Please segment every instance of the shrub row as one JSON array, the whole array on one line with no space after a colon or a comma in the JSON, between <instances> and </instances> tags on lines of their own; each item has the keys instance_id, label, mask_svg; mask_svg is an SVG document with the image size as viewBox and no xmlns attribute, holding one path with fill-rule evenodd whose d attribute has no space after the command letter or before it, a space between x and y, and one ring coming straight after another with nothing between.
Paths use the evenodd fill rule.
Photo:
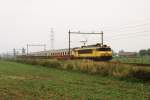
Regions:
<instances>
[{"instance_id":1,"label":"shrub row","mask_svg":"<svg viewBox=\"0 0 150 100\"><path fill-rule=\"evenodd\" d=\"M102 62L98 62L87 60L68 60L64 61L56 60L50 60L34 59L15 59L16 62L25 63L35 65L39 65L47 67L51 67L65 69L76 70L92 74L99 74L105 76L110 76L122 78L130 78L139 79L145 81L150 81L150 67L139 67L123 64L118 63Z\"/></svg>"}]
</instances>

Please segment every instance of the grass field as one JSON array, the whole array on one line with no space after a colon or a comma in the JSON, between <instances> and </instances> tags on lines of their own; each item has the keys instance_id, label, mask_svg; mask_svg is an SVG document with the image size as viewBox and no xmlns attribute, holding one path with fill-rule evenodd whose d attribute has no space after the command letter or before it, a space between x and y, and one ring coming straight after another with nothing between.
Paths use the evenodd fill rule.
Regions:
<instances>
[{"instance_id":1,"label":"grass field","mask_svg":"<svg viewBox=\"0 0 150 100\"><path fill-rule=\"evenodd\" d=\"M4 61L0 61L0 100L149 100L150 98L150 83L143 83L139 81L120 80L115 78L109 77L103 77L99 75L92 75L75 71L62 70L53 68L48 68L40 66L23 64L12 62Z\"/></svg>"},{"instance_id":2,"label":"grass field","mask_svg":"<svg viewBox=\"0 0 150 100\"><path fill-rule=\"evenodd\" d=\"M112 61L117 61L125 63L139 63L146 64L150 64L150 56L144 56L142 57L114 57Z\"/></svg>"}]
</instances>

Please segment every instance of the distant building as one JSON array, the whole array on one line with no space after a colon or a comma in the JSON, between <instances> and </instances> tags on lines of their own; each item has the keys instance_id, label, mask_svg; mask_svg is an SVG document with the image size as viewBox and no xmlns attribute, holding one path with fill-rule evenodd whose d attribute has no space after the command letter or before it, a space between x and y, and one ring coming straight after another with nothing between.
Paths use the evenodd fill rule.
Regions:
<instances>
[{"instance_id":1,"label":"distant building","mask_svg":"<svg viewBox=\"0 0 150 100\"><path fill-rule=\"evenodd\" d=\"M121 57L136 57L137 55L137 53L135 52L131 52L119 51L118 56Z\"/></svg>"}]
</instances>

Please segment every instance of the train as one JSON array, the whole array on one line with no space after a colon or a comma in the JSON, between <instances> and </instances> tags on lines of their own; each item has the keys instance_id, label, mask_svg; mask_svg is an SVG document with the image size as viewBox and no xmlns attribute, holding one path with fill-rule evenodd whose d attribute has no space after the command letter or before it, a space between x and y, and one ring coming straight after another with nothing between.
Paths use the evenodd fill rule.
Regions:
<instances>
[{"instance_id":1,"label":"train","mask_svg":"<svg viewBox=\"0 0 150 100\"><path fill-rule=\"evenodd\" d=\"M66 49L50 50L44 51L34 52L27 54L21 55L17 55L17 57L22 58L33 58L48 59L87 59L99 61L108 61L112 59L112 51L111 47L106 45L102 45L101 43L95 43L97 44L84 46L74 48Z\"/></svg>"}]
</instances>

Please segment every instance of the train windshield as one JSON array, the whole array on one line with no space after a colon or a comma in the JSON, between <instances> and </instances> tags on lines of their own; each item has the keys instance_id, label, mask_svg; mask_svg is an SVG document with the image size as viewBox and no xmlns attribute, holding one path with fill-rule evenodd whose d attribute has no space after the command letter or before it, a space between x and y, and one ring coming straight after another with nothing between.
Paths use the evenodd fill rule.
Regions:
<instances>
[{"instance_id":1,"label":"train windshield","mask_svg":"<svg viewBox=\"0 0 150 100\"><path fill-rule=\"evenodd\" d=\"M98 48L97 51L111 51L111 48Z\"/></svg>"},{"instance_id":2,"label":"train windshield","mask_svg":"<svg viewBox=\"0 0 150 100\"><path fill-rule=\"evenodd\" d=\"M79 49L78 54L83 54L92 53L92 49L86 49L84 50L80 50Z\"/></svg>"}]
</instances>

